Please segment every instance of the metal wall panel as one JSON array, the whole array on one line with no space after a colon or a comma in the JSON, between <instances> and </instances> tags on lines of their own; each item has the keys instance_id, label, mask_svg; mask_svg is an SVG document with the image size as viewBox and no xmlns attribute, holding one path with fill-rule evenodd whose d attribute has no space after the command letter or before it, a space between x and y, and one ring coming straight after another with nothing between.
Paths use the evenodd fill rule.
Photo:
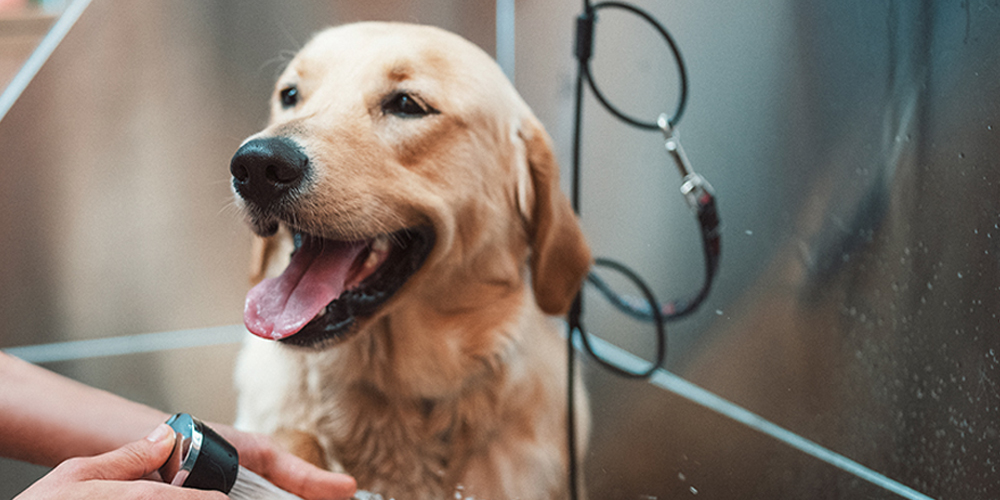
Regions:
<instances>
[{"instance_id":1,"label":"metal wall panel","mask_svg":"<svg viewBox=\"0 0 1000 500\"><path fill-rule=\"evenodd\" d=\"M671 326L670 370L839 455L830 462L853 461L934 498L983 499L999 497L997 413L1000 409L997 381L1000 207L1000 7L996 1L681 2L636 1L672 28L690 67L692 98L679 130L692 164L716 186L723 222L723 260L715 292L697 316ZM615 499L692 494L690 485L709 498L897 498L888 490L865 491L867 481L820 461L803 460L792 451L718 423L701 407L599 373L590 379L597 398L594 444L608 454L591 456L591 480L615 485ZM661 298L683 295L698 286L702 267L695 224L674 190L678 180L657 134L634 131L616 121L588 97L585 108L583 219L597 253L621 258L650 280ZM626 110L650 119L674 106L676 78L667 49L652 30L623 15L608 12L599 16L594 71L606 94ZM534 53L521 42L517 76L568 156L573 62L561 52ZM536 45L571 47L569 20L581 7L531 3L519 11L519 30L550 42ZM653 351L635 338L648 333L609 311L595 295L588 295L589 326L617 343L645 354ZM563 20L565 31L542 32L552 18Z\"/></svg>"}]
</instances>

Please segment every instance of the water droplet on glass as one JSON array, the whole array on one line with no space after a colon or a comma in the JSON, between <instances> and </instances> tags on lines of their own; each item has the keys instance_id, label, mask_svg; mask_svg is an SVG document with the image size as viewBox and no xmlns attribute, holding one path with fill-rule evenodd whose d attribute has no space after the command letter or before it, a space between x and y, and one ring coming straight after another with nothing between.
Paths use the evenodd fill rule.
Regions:
<instances>
[{"instance_id":1,"label":"water droplet on glass","mask_svg":"<svg viewBox=\"0 0 1000 500\"><path fill-rule=\"evenodd\" d=\"M689 488L692 494L696 495L698 494L698 490L694 487L693 486Z\"/></svg>"}]
</instances>

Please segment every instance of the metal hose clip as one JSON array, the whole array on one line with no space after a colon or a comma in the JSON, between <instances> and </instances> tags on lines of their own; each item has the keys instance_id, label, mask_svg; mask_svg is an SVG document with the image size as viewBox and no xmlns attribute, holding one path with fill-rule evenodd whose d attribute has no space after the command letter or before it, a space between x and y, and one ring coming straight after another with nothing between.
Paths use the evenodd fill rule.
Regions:
<instances>
[{"instance_id":1,"label":"metal hose clip","mask_svg":"<svg viewBox=\"0 0 1000 500\"><path fill-rule=\"evenodd\" d=\"M678 133L675 127L670 124L668 115L664 113L658 117L657 124L664 135L665 141L665 148L677 167L682 178L681 191L689 207L696 213L700 213L706 205L711 204L714 197L714 190L705 178L694 172L680 142Z\"/></svg>"}]
</instances>

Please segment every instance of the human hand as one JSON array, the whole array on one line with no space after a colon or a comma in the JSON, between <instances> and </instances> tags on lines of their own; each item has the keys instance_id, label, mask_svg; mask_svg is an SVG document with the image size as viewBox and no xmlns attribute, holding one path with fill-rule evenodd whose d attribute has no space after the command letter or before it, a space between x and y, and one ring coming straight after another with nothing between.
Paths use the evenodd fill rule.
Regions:
<instances>
[{"instance_id":1,"label":"human hand","mask_svg":"<svg viewBox=\"0 0 1000 500\"><path fill-rule=\"evenodd\" d=\"M356 481L348 475L329 472L313 465L283 450L268 436L240 431L227 425L208 423L210 427L233 445L238 451L241 465L255 472L277 486L306 500L344 500L352 498L356 490Z\"/></svg>"},{"instance_id":2,"label":"human hand","mask_svg":"<svg viewBox=\"0 0 1000 500\"><path fill-rule=\"evenodd\" d=\"M125 499L130 500L162 499L169 500L227 500L227 496L220 492L199 490L172 486L156 480L142 480L158 469L168 458L173 449L174 433L168 425L162 423L144 439L130 443L113 451L92 457L70 459L63 462L14 499L21 500Z\"/></svg>"}]
</instances>

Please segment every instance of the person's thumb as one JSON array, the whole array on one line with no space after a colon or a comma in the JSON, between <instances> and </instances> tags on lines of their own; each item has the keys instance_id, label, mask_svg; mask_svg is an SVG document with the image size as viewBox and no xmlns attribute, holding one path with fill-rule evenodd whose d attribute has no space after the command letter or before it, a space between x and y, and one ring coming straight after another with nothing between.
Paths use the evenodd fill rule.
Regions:
<instances>
[{"instance_id":1,"label":"person's thumb","mask_svg":"<svg viewBox=\"0 0 1000 500\"><path fill-rule=\"evenodd\" d=\"M161 424L144 439L133 442L115 450L85 460L87 471L76 471L83 472L89 479L102 480L133 480L142 478L154 472L166 462L173 450L175 433L168 424Z\"/></svg>"}]
</instances>

